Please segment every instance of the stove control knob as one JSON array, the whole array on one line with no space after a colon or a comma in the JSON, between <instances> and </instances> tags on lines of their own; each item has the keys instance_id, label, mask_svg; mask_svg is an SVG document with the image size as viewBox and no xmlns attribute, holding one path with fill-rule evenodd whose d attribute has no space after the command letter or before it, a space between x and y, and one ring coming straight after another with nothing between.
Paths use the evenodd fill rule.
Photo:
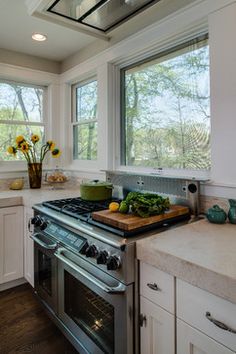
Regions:
<instances>
[{"instance_id":1,"label":"stove control knob","mask_svg":"<svg viewBox=\"0 0 236 354\"><path fill-rule=\"evenodd\" d=\"M110 256L107 261L107 270L116 270L121 267L121 262L119 257L115 255L111 256Z\"/></svg>"},{"instance_id":2,"label":"stove control knob","mask_svg":"<svg viewBox=\"0 0 236 354\"><path fill-rule=\"evenodd\" d=\"M38 215L34 217L31 219L31 224L35 225L36 226L40 226L42 223L42 218Z\"/></svg>"},{"instance_id":3,"label":"stove control knob","mask_svg":"<svg viewBox=\"0 0 236 354\"><path fill-rule=\"evenodd\" d=\"M85 255L87 250L89 246L88 242L86 241L84 245L82 247L79 252L80 254Z\"/></svg>"},{"instance_id":4,"label":"stove control knob","mask_svg":"<svg viewBox=\"0 0 236 354\"><path fill-rule=\"evenodd\" d=\"M41 221L40 228L42 231L46 229L48 225L48 222L43 219Z\"/></svg>"},{"instance_id":5,"label":"stove control knob","mask_svg":"<svg viewBox=\"0 0 236 354\"><path fill-rule=\"evenodd\" d=\"M91 245L87 248L86 253L85 252L86 257L92 257L90 258L95 257L96 257L96 256L98 253L97 247L93 244Z\"/></svg>"},{"instance_id":6,"label":"stove control knob","mask_svg":"<svg viewBox=\"0 0 236 354\"><path fill-rule=\"evenodd\" d=\"M106 264L107 262L108 256L109 256L107 251L105 250L101 250L103 251L100 251L97 257L97 264Z\"/></svg>"}]
</instances>

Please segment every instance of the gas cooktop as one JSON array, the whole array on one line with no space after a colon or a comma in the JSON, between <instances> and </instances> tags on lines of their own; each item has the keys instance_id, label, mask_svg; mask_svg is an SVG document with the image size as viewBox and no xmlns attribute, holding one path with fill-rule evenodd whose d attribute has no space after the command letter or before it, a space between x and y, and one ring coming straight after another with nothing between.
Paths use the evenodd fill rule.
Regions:
<instances>
[{"instance_id":1,"label":"gas cooktop","mask_svg":"<svg viewBox=\"0 0 236 354\"><path fill-rule=\"evenodd\" d=\"M139 228L131 231L125 231L98 221L93 220L92 215L93 211L99 211L108 209L109 205L113 200L119 202L119 200L114 198L109 200L93 202L91 201L86 201L78 197L79 198L69 198L57 200L47 201L42 203L43 206L74 218L85 222L91 225L96 226L100 228L122 237L130 237L140 233L146 232L164 226L170 226L178 222L185 220L189 220L190 216L189 214L178 216L172 218L167 221L162 221L145 226Z\"/></svg>"}]
</instances>

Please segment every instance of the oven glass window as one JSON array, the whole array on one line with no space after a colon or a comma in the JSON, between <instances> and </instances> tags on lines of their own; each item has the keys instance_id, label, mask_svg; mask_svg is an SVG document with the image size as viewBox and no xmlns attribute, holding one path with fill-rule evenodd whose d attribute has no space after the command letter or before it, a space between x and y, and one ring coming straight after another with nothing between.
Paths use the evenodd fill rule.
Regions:
<instances>
[{"instance_id":1,"label":"oven glass window","mask_svg":"<svg viewBox=\"0 0 236 354\"><path fill-rule=\"evenodd\" d=\"M40 251L38 251L38 266L39 272L38 270L39 286L42 288L51 296L52 294L52 261L50 257Z\"/></svg>"},{"instance_id":2,"label":"oven glass window","mask_svg":"<svg viewBox=\"0 0 236 354\"><path fill-rule=\"evenodd\" d=\"M64 271L65 281L65 312L96 344L97 346L101 348L104 353L110 354L114 353L114 307L94 292L79 281L66 271Z\"/></svg>"}]
</instances>

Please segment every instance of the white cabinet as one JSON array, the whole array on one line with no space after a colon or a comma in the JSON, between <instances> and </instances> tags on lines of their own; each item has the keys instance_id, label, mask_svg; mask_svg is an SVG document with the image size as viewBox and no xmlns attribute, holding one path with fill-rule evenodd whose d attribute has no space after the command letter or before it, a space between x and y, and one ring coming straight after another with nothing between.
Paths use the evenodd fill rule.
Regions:
<instances>
[{"instance_id":1,"label":"white cabinet","mask_svg":"<svg viewBox=\"0 0 236 354\"><path fill-rule=\"evenodd\" d=\"M233 354L234 352L210 338L206 335L190 326L180 320L177 320L177 354Z\"/></svg>"},{"instance_id":2,"label":"white cabinet","mask_svg":"<svg viewBox=\"0 0 236 354\"><path fill-rule=\"evenodd\" d=\"M23 277L23 206L16 206L18 207L1 208L0 211L0 284L19 279Z\"/></svg>"},{"instance_id":3,"label":"white cabinet","mask_svg":"<svg viewBox=\"0 0 236 354\"><path fill-rule=\"evenodd\" d=\"M141 340L141 354L175 354L175 320L174 316L163 309L159 306L153 303L145 298L141 296L140 299L140 307L141 315L143 319L141 328L140 332Z\"/></svg>"},{"instance_id":4,"label":"white cabinet","mask_svg":"<svg viewBox=\"0 0 236 354\"><path fill-rule=\"evenodd\" d=\"M34 287L34 248L33 241L30 237L30 233L28 230L28 223L31 217L33 216L33 212L32 208L25 208L24 211L24 276L27 281Z\"/></svg>"},{"instance_id":5,"label":"white cabinet","mask_svg":"<svg viewBox=\"0 0 236 354\"><path fill-rule=\"evenodd\" d=\"M174 304L174 277L163 272L154 267L151 266L144 263L140 263L140 329L141 354L175 354L175 327Z\"/></svg>"}]
</instances>

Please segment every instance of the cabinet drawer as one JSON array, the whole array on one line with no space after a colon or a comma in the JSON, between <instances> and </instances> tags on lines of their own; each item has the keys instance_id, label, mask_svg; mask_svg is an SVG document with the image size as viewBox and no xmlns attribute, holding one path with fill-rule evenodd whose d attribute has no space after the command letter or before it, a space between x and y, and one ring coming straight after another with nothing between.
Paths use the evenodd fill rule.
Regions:
<instances>
[{"instance_id":1,"label":"cabinet drawer","mask_svg":"<svg viewBox=\"0 0 236 354\"><path fill-rule=\"evenodd\" d=\"M232 350L236 351L236 304L234 304L205 291L180 280L177 280L177 317L203 332ZM217 326L222 324L226 327L223 329ZM228 331L227 329L232 330L233 332Z\"/></svg>"},{"instance_id":2,"label":"cabinet drawer","mask_svg":"<svg viewBox=\"0 0 236 354\"><path fill-rule=\"evenodd\" d=\"M177 320L177 354L233 354L234 352L224 346L201 332L193 328L180 320Z\"/></svg>"},{"instance_id":3,"label":"cabinet drawer","mask_svg":"<svg viewBox=\"0 0 236 354\"><path fill-rule=\"evenodd\" d=\"M140 262L140 294L155 303L159 305L171 313L174 313L174 277L156 268L145 263Z\"/></svg>"}]
</instances>

